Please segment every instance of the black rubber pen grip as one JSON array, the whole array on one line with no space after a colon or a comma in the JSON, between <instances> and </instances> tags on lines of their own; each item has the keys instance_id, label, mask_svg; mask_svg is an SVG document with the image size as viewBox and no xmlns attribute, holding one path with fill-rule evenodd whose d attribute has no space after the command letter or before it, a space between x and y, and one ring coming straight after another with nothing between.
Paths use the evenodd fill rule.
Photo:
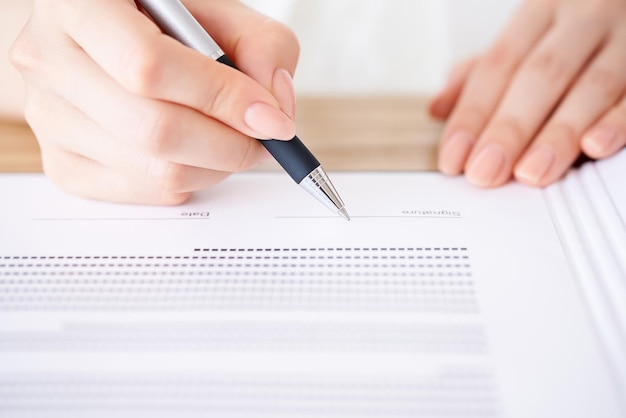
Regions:
<instances>
[{"instance_id":1,"label":"black rubber pen grip","mask_svg":"<svg viewBox=\"0 0 626 418\"><path fill-rule=\"evenodd\" d=\"M233 68L238 70L238 69L234 63L225 55L222 55L221 57L216 60L221 63L229 66Z\"/></svg>"},{"instance_id":2,"label":"black rubber pen grip","mask_svg":"<svg viewBox=\"0 0 626 418\"><path fill-rule=\"evenodd\" d=\"M315 157L301 141L297 136L288 141L274 140L259 140L276 160L292 178L298 184L314 170L320 166L319 162Z\"/></svg>"},{"instance_id":3,"label":"black rubber pen grip","mask_svg":"<svg viewBox=\"0 0 626 418\"><path fill-rule=\"evenodd\" d=\"M296 183L299 183L321 164L301 141L296 135L291 141L269 140L259 140L264 146ZM233 68L237 69L236 65L225 55L222 55L217 61Z\"/></svg>"}]
</instances>

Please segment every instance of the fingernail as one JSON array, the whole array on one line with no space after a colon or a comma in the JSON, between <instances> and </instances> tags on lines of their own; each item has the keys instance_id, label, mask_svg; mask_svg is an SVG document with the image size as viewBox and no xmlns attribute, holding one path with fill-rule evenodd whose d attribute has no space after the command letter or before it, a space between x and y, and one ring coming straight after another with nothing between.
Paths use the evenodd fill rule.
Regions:
<instances>
[{"instance_id":1,"label":"fingernail","mask_svg":"<svg viewBox=\"0 0 626 418\"><path fill-rule=\"evenodd\" d=\"M494 183L504 164L506 159L505 154L501 146L496 144L490 144L480 151L478 155L473 160L467 170L466 175L470 183L480 187L489 187Z\"/></svg>"},{"instance_id":2,"label":"fingernail","mask_svg":"<svg viewBox=\"0 0 626 418\"><path fill-rule=\"evenodd\" d=\"M541 144L535 148L526 155L518 166L515 171L515 176L520 181L532 185L539 185L541 181L549 171L556 159L554 148L546 144Z\"/></svg>"},{"instance_id":3,"label":"fingernail","mask_svg":"<svg viewBox=\"0 0 626 418\"><path fill-rule=\"evenodd\" d=\"M439 170L446 175L459 175L462 169L474 143L473 136L469 133L465 131L457 131L450 136L447 140L445 140L440 151L439 160Z\"/></svg>"},{"instance_id":4,"label":"fingernail","mask_svg":"<svg viewBox=\"0 0 626 418\"><path fill-rule=\"evenodd\" d=\"M274 94L281 108L291 119L295 119L296 104L294 83L290 74L287 70L281 69L277 69L273 76L272 86Z\"/></svg>"},{"instance_id":5,"label":"fingernail","mask_svg":"<svg viewBox=\"0 0 626 418\"><path fill-rule=\"evenodd\" d=\"M596 157L605 156L607 153L611 152L620 140L618 131L614 128L606 126L595 128L586 135L583 140L583 148L592 156L598 156Z\"/></svg>"},{"instance_id":6,"label":"fingernail","mask_svg":"<svg viewBox=\"0 0 626 418\"><path fill-rule=\"evenodd\" d=\"M294 122L285 113L266 103L260 102L256 102L249 107L245 114L244 119L249 128L258 133L258 139L272 139L291 140L295 135L296 130Z\"/></svg>"}]
</instances>

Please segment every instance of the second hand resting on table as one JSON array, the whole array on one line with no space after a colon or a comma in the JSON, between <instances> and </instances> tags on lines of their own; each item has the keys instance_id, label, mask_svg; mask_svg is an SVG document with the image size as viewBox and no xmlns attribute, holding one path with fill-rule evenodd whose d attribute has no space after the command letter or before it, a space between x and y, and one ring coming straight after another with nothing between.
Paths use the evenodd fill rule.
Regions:
<instances>
[{"instance_id":1,"label":"second hand resting on table","mask_svg":"<svg viewBox=\"0 0 626 418\"><path fill-rule=\"evenodd\" d=\"M10 58L26 79L26 118L39 139L46 173L65 190L87 197L113 201L154 204L176 204L185 201L192 192L216 184L231 172L249 169L268 155L255 138L291 139L294 135L295 98L292 78L300 52L297 40L289 29L233 0L189 0L184 3L242 70L243 74L205 57L166 36L128 0L43 0L35 2L32 16L13 47ZM445 88L432 102L431 114L448 121L440 144L439 168L448 175L465 174L471 183L488 188L501 185L513 177L532 186L544 186L559 179L582 151L595 159L610 156L626 144L626 71L626 3L620 0L526 0L487 53L458 67Z\"/></svg>"},{"instance_id":2,"label":"second hand resting on table","mask_svg":"<svg viewBox=\"0 0 626 418\"><path fill-rule=\"evenodd\" d=\"M470 182L481 187L492 187L504 184L514 175L520 182L533 186L546 186L562 177L582 151L590 157L600 159L614 154L626 144L626 17L626 2L619 0L525 0L503 32L485 54L461 65L453 73L448 84L432 103L431 114L448 121L439 148L439 168L444 174L455 175L464 172Z\"/></svg>"}]
</instances>

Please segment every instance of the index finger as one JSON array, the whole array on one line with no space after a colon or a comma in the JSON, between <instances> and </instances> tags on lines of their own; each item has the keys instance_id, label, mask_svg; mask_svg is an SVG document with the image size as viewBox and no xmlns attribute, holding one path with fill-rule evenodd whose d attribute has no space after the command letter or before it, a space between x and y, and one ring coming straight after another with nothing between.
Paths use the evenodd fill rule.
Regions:
<instances>
[{"instance_id":1,"label":"index finger","mask_svg":"<svg viewBox=\"0 0 626 418\"><path fill-rule=\"evenodd\" d=\"M70 37L101 67L114 79L129 91L142 96L185 105L222 122L247 135L261 139L291 139L295 134L294 122L282 111L273 95L256 81L242 73L219 63L183 45L179 42L165 35L128 0L113 0L85 2L81 0L67 0L65 5L73 7L71 13L65 13L65 29ZM255 119L263 119L265 123L251 123Z\"/></svg>"}]
</instances>

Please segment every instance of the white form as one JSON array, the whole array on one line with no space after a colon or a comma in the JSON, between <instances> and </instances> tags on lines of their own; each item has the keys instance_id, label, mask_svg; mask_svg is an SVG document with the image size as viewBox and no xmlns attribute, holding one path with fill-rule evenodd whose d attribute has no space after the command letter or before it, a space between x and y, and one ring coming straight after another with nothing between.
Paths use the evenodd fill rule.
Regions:
<instances>
[{"instance_id":1,"label":"white form","mask_svg":"<svg viewBox=\"0 0 626 418\"><path fill-rule=\"evenodd\" d=\"M461 179L449 179L433 173L331 173L353 219L349 222L329 214L281 173L238 174L180 207L145 207L94 202L66 195L40 175L1 175L0 182L3 203L0 207L0 416L5 417L196 417L207 416L232 417L624 417L624 372L619 357L624 342L615 310L594 314L573 250L562 243L567 222L561 222L556 188L546 192L513 184L497 190L477 190ZM619 255L611 268L620 269Z\"/></svg>"}]
</instances>

